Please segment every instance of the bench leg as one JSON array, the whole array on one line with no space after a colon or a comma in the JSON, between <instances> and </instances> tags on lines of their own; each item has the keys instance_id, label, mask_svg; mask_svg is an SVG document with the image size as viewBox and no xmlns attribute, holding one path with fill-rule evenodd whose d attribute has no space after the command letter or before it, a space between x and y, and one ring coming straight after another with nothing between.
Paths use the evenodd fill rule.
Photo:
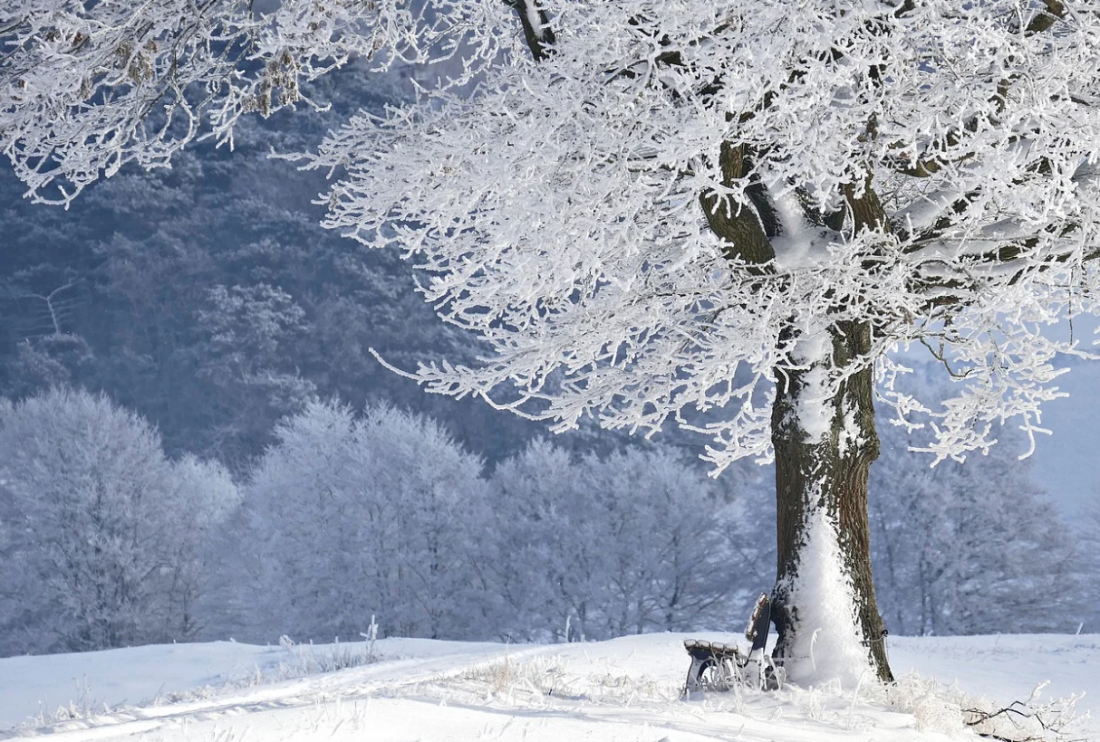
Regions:
<instances>
[{"instance_id":1,"label":"bench leg","mask_svg":"<svg viewBox=\"0 0 1100 742\"><path fill-rule=\"evenodd\" d=\"M692 655L691 664L689 668L685 688L686 692L695 692L704 690L702 679L705 672L718 663L713 656L702 656Z\"/></svg>"}]
</instances>

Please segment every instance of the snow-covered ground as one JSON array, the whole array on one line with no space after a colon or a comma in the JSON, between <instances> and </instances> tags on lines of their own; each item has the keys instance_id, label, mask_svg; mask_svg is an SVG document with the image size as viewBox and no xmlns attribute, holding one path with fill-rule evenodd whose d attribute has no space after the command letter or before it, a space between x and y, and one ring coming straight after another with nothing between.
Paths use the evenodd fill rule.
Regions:
<instances>
[{"instance_id":1,"label":"snow-covered ground","mask_svg":"<svg viewBox=\"0 0 1100 742\"><path fill-rule=\"evenodd\" d=\"M704 694L686 701L679 696L688 664L680 635L658 634L587 644L528 646L388 639L376 643L374 663L334 672L311 673L335 655L346 662L363 654L364 645L313 647L259 647L227 642L146 647L93 653L0 659L0 739L47 735L56 740L240 741L329 740L439 741L488 739L531 742L568 740L698 742L717 740L793 742L904 742L978 738L959 724L958 697L948 686L1004 704L1027 697L1037 682L1051 680L1042 698L1088 692L1076 707L1079 714L1092 707L1100 713L1100 635L891 639L890 656L897 675L908 677L889 693L868 681L857 688L785 688L777 692L740 691ZM1081 721L1070 738L1100 741L1100 718ZM736 642L736 635L695 634L699 638Z\"/></svg>"}]
</instances>

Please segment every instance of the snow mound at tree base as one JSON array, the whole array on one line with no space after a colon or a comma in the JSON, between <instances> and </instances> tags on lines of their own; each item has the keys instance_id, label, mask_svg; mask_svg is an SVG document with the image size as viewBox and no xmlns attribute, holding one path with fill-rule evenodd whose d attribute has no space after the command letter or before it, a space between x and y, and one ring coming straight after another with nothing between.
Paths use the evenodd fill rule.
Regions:
<instances>
[{"instance_id":1,"label":"snow mound at tree base","mask_svg":"<svg viewBox=\"0 0 1100 742\"><path fill-rule=\"evenodd\" d=\"M833 678L845 689L857 689L875 676L868 649L862 645L858 618L855 612L856 600L850 578L844 573L843 560L835 524L822 508L809 513L805 534L806 541L800 553L799 574L790 589L788 600L797 607L798 629L791 647L791 653L784 665L787 678L802 685Z\"/></svg>"},{"instance_id":2,"label":"snow mound at tree base","mask_svg":"<svg viewBox=\"0 0 1100 742\"><path fill-rule=\"evenodd\" d=\"M588 644L521 646L394 639L377 641L375 662L335 672L264 684L290 658L287 647L263 648L228 643L147 647L85 654L1 659L0 669L0 737L29 737L51 732L66 741L120 739L139 733L162 742L246 738L253 741L310 739L407 741L496 739L533 742L584 738L686 742L717 740L796 742L818 741L927 742L978 738L964 709L996 709L1028 696L1030 688L1019 691L1022 674L1057 676L1052 693L1100 689L1093 669L1100 658L1100 637L989 637L891 640L893 665L902 680L892 689L867 681L858 690L831 683L809 689L788 685L773 693L744 689L680 698L689 659L681 646L685 635L655 634ZM60 698L77 699L73 678L80 678L97 698L99 712L46 726L11 726L35 715L40 709L21 688L32 685L45 703ZM1097 726L1088 719L1066 739L1096 739ZM691 636L733 643L734 634L704 634ZM984 706L958 688L995 699ZM189 685L207 689L197 694L180 693ZM251 673L260 684L239 683Z\"/></svg>"}]
</instances>

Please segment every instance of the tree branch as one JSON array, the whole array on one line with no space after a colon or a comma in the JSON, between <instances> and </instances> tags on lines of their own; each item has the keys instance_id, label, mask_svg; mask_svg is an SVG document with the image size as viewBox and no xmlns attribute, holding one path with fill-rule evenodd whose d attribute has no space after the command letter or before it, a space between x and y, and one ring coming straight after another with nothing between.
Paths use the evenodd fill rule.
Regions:
<instances>
[{"instance_id":1,"label":"tree branch","mask_svg":"<svg viewBox=\"0 0 1100 742\"><path fill-rule=\"evenodd\" d=\"M877 193L872 186L872 176L869 171L865 176L861 194L857 189L857 183L847 183L842 186L842 191L853 221L853 229L856 234L865 231L890 231L891 226L884 207Z\"/></svg>"},{"instance_id":2,"label":"tree branch","mask_svg":"<svg viewBox=\"0 0 1100 742\"><path fill-rule=\"evenodd\" d=\"M538 0L504 0L506 4L516 10L522 26L526 43L532 55L533 60L537 63L544 61L549 57L556 41L555 36L549 22L548 14L540 6Z\"/></svg>"},{"instance_id":3,"label":"tree branch","mask_svg":"<svg viewBox=\"0 0 1100 742\"><path fill-rule=\"evenodd\" d=\"M1041 33L1049 29L1057 21L1065 18L1067 11L1065 4L1060 0L1043 0L1046 10L1038 12L1032 19L1025 30L1025 34L1030 35Z\"/></svg>"},{"instance_id":4,"label":"tree branch","mask_svg":"<svg viewBox=\"0 0 1100 742\"><path fill-rule=\"evenodd\" d=\"M773 236L778 233L778 221L762 184L753 183L745 190L755 209L743 203L735 203L731 196L712 191L706 191L700 195L700 202L709 225L714 232L727 244L726 257L732 260L742 260L751 264L764 264L775 258L775 252L766 229L770 226ZM734 146L727 141L722 144L720 156L723 186L732 190L745 175L747 169L744 145Z\"/></svg>"}]
</instances>

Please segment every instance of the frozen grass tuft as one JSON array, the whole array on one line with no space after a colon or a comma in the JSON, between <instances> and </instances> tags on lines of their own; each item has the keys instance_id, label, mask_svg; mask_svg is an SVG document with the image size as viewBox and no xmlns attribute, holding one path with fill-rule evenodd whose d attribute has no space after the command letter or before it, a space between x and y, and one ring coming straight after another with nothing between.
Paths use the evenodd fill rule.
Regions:
<instances>
[{"instance_id":1,"label":"frozen grass tuft","mask_svg":"<svg viewBox=\"0 0 1100 742\"><path fill-rule=\"evenodd\" d=\"M36 714L29 720L18 726L20 730L86 719L101 713L110 713L111 709L104 703L93 698L89 682L85 676L76 680L78 700L71 700L65 705L60 705L51 710L41 706Z\"/></svg>"},{"instance_id":2,"label":"frozen grass tuft","mask_svg":"<svg viewBox=\"0 0 1100 742\"><path fill-rule=\"evenodd\" d=\"M26 729L88 719L99 713L107 714L112 710L105 704L92 706L82 703L71 701L67 705L59 706L51 711L43 708L30 720L22 724L17 728Z\"/></svg>"},{"instance_id":3,"label":"frozen grass tuft","mask_svg":"<svg viewBox=\"0 0 1100 742\"><path fill-rule=\"evenodd\" d=\"M876 683L867 690L868 701L902 713L912 714L920 731L938 732L953 735L969 729L982 737L1007 742L1081 742L1084 738L1075 732L1086 717L1077 714L1076 705L1081 695L1044 700L1041 695L1046 683L1037 685L1028 698L1004 704L966 693L955 684L947 686L914 673L889 686Z\"/></svg>"},{"instance_id":4,"label":"frozen grass tuft","mask_svg":"<svg viewBox=\"0 0 1100 742\"><path fill-rule=\"evenodd\" d=\"M538 658L521 663L507 656L504 660L475 668L459 676L456 680L487 686L487 692L492 695L509 695L514 696L517 692L547 696L569 697L572 693L565 681L565 674L559 658Z\"/></svg>"},{"instance_id":5,"label":"frozen grass tuft","mask_svg":"<svg viewBox=\"0 0 1100 742\"><path fill-rule=\"evenodd\" d=\"M261 673L255 684L294 679L309 675L335 672L346 669L372 664L379 660L374 648L374 638L370 635L364 635L365 641L353 643L341 643L337 640L334 644L316 647L312 644L296 644L285 635L280 638L280 645L287 651L288 657L277 665L272 677L263 677Z\"/></svg>"},{"instance_id":6,"label":"frozen grass tuft","mask_svg":"<svg viewBox=\"0 0 1100 742\"><path fill-rule=\"evenodd\" d=\"M503 701L510 704L562 708L576 702L629 707L637 702L667 704L679 702L680 687L650 677L611 672L585 673L569 672L561 657L537 657L526 661L519 661L509 658L473 669L459 676L437 682L436 691L445 694L466 693L484 700Z\"/></svg>"},{"instance_id":7,"label":"frozen grass tuft","mask_svg":"<svg viewBox=\"0 0 1100 742\"><path fill-rule=\"evenodd\" d=\"M855 684L846 684L836 679L809 688L786 682L778 691L764 691L742 684L735 684L729 692L699 694L706 710L737 713L757 720L802 718L840 728L861 731L881 726L884 711L912 717L911 723L899 718L897 723L914 726L918 732L938 733L951 737L964 737L971 733L1000 742L1083 742L1088 738L1077 731L1087 716L1077 715L1075 706L1081 695L1058 699L1042 699L1041 694L1046 684L1038 685L1028 698L1004 704L968 694L956 685L947 686L913 673L888 686L868 677Z\"/></svg>"}]
</instances>

